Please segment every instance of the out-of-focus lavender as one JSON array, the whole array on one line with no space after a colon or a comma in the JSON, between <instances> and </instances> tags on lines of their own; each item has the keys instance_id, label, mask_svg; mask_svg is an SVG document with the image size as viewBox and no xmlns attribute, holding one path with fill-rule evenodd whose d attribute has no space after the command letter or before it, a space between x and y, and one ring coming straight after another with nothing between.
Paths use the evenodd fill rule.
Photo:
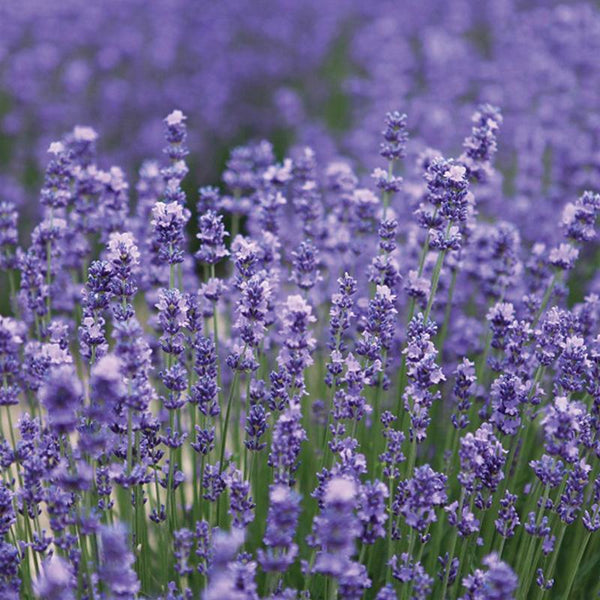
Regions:
<instances>
[{"instance_id":1,"label":"out-of-focus lavender","mask_svg":"<svg viewBox=\"0 0 600 600\"><path fill-rule=\"evenodd\" d=\"M42 164L48 143L76 124L92 124L102 136L103 147L121 166L132 170L141 159L153 156L161 143L162 129L150 115L165 114L175 105L196 116L192 150L205 174L216 175L215 147L251 135L267 135L286 128L286 117L294 121L310 107L314 109L329 101L332 86L321 74L357 9L341 1L309 2L227 0L215 3L186 0L160 0L150 3L139 0L107 0L97 3L74 0L59 3L27 0L23 2L3 2L0 8L0 124L3 171L17 177Z\"/></svg>"},{"instance_id":2,"label":"out-of-focus lavender","mask_svg":"<svg viewBox=\"0 0 600 600\"><path fill-rule=\"evenodd\" d=\"M427 146L443 151L457 147L460 141L454 126L456 119L465 119L472 112L473 102L489 102L503 107L504 123L500 137L501 152L498 166L505 177L502 185L510 200L493 193L478 205L481 210L519 223L522 234L532 240L556 231L556 221L550 216L565 196L598 184L598 156L600 140L598 135L600 72L596 58L600 42L600 12L593 2L556 3L503 0L489 3L459 2L420 2L411 9L403 4L384 2L374 4L369 17L353 38L350 53L360 74L347 79L345 88L352 99L353 123L345 142L361 160L372 157L378 141L374 136L379 115L398 106L410 114L417 140L411 149L418 151Z\"/></svg>"},{"instance_id":3,"label":"out-of-focus lavender","mask_svg":"<svg viewBox=\"0 0 600 600\"><path fill-rule=\"evenodd\" d=\"M596 60L600 36L600 12L591 2L569 3L505 0L489 3L425 1L417 3L378 2L369 4L352 0L294 2L229 0L200 4L186 0L159 0L149 5L138 0L108 0L96 5L76 0L57 3L27 1L4 3L0 10L0 121L3 173L14 183L30 178L41 163L48 143L76 124L93 124L101 135L103 148L129 172L159 148L161 132L154 117L175 105L194 115L192 156L194 180L218 174L217 158L233 140L276 134L281 143L308 143L318 148L319 155L351 154L361 166L372 166L380 115L398 106L410 114L413 133L412 154L428 146L449 154L461 144L453 123L472 114L475 105L485 101L503 107L504 118L499 165L508 202L492 190L478 205L481 211L520 223L522 235L531 240L555 233L556 221L546 216L567 196L598 184L600 68Z\"/></svg>"}]
</instances>

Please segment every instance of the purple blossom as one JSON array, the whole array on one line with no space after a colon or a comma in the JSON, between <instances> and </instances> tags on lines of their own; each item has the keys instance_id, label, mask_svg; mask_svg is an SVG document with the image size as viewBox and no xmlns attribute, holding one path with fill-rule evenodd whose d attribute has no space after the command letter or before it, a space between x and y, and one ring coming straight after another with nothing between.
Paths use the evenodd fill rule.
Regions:
<instances>
[{"instance_id":1,"label":"purple blossom","mask_svg":"<svg viewBox=\"0 0 600 600\"><path fill-rule=\"evenodd\" d=\"M281 323L281 328L279 332L284 341L278 356L277 361L280 367L285 369L292 376L294 384L300 389L304 388L300 378L303 371L313 363L312 354L316 341L312 335L309 328L312 323L316 322L316 318L312 313L312 308L308 302L298 295L293 295L288 297L282 308L280 319Z\"/></svg>"},{"instance_id":2,"label":"purple blossom","mask_svg":"<svg viewBox=\"0 0 600 600\"><path fill-rule=\"evenodd\" d=\"M319 273L319 254L318 250L312 242L310 240L302 242L298 248L292 253L293 263L293 267L291 275L291 279L301 290L310 290L322 279Z\"/></svg>"},{"instance_id":3,"label":"purple blossom","mask_svg":"<svg viewBox=\"0 0 600 600\"><path fill-rule=\"evenodd\" d=\"M567 243L562 243L558 246L551 249L548 256L548 260L551 265L562 270L571 270L574 266L575 262L579 255L579 250L573 246Z\"/></svg>"},{"instance_id":4,"label":"purple blossom","mask_svg":"<svg viewBox=\"0 0 600 600\"><path fill-rule=\"evenodd\" d=\"M473 126L471 135L465 139L463 146L465 150L463 159L473 177L479 180L484 179L486 169L493 158L497 150L497 131L503 120L502 116L499 109L489 104L482 104L472 117Z\"/></svg>"},{"instance_id":5,"label":"purple blossom","mask_svg":"<svg viewBox=\"0 0 600 600\"><path fill-rule=\"evenodd\" d=\"M569 463L575 463L579 455L578 444L586 408L579 402L571 400L563 396L554 398L554 403L548 406L546 414L541 422L544 430L545 448L548 453L553 456L559 456Z\"/></svg>"},{"instance_id":6,"label":"purple blossom","mask_svg":"<svg viewBox=\"0 0 600 600\"><path fill-rule=\"evenodd\" d=\"M442 371L436 363L438 353L431 339L432 329L435 334L435 326L430 327L423 324L423 316L420 314L412 319L407 332L407 345L403 352L406 357L407 371L409 383L404 392L404 405L411 418L410 436L415 438L419 444L426 438L426 430L430 422L429 410L435 400L439 399L440 395L439 391L430 391L432 387L444 381L445 377Z\"/></svg>"},{"instance_id":7,"label":"purple blossom","mask_svg":"<svg viewBox=\"0 0 600 600\"><path fill-rule=\"evenodd\" d=\"M225 230L222 217L212 210L201 213L198 220L198 232L196 236L200 241L200 247L195 256L198 261L210 265L214 265L222 259L229 255L229 251L225 248L224 242L225 238L228 234Z\"/></svg>"},{"instance_id":8,"label":"purple blossom","mask_svg":"<svg viewBox=\"0 0 600 600\"><path fill-rule=\"evenodd\" d=\"M469 420L468 413L471 406L471 398L476 380L474 363L467 358L464 358L457 366L455 372L455 382L453 388L453 395L457 401L455 410L451 417L453 425L457 429L463 429L469 425Z\"/></svg>"},{"instance_id":9,"label":"purple blossom","mask_svg":"<svg viewBox=\"0 0 600 600\"><path fill-rule=\"evenodd\" d=\"M513 537L516 529L520 523L520 519L515 507L517 496L511 493L507 490L500 502L500 508L498 512L498 518L494 521L497 532L505 538Z\"/></svg>"},{"instance_id":10,"label":"purple blossom","mask_svg":"<svg viewBox=\"0 0 600 600\"><path fill-rule=\"evenodd\" d=\"M557 511L563 522L570 524L575 520L583 505L584 497L584 491L587 485L592 467L586 463L585 459L582 459L573 465L568 475L565 489L558 502Z\"/></svg>"},{"instance_id":11,"label":"purple blossom","mask_svg":"<svg viewBox=\"0 0 600 600\"><path fill-rule=\"evenodd\" d=\"M127 545L127 538L125 529L121 526L111 527L104 527L100 533L102 558L99 574L101 580L115 597L124 599L135 598L140 589L140 584L133 568L134 558Z\"/></svg>"},{"instance_id":12,"label":"purple blossom","mask_svg":"<svg viewBox=\"0 0 600 600\"><path fill-rule=\"evenodd\" d=\"M568 203L563 209L561 225L565 230L565 234L567 238L575 242L588 242L594 239L596 235L595 225L598 214L600 211L600 195L586 190L575 202Z\"/></svg>"},{"instance_id":13,"label":"purple blossom","mask_svg":"<svg viewBox=\"0 0 600 600\"><path fill-rule=\"evenodd\" d=\"M459 481L469 495L477 492L476 504L481 508L488 508L491 497L504 477L503 469L507 452L494 435L492 426L488 423L484 423L475 433L467 433L461 438L459 454L461 467L458 477ZM486 490L490 497L487 501L481 495L482 490Z\"/></svg>"},{"instance_id":14,"label":"purple blossom","mask_svg":"<svg viewBox=\"0 0 600 600\"><path fill-rule=\"evenodd\" d=\"M294 481L293 475L298 467L297 462L302 442L307 439L306 430L302 427L300 407L296 405L290 405L279 417L274 425L268 463L274 470L274 483L293 485Z\"/></svg>"},{"instance_id":15,"label":"purple blossom","mask_svg":"<svg viewBox=\"0 0 600 600\"><path fill-rule=\"evenodd\" d=\"M436 473L428 464L415 468L414 475L411 479L401 481L398 486L394 501L394 512L403 516L407 524L421 534L425 533L429 526L437 521L436 508L444 505L447 501L447 492L446 487L447 477L440 473Z\"/></svg>"},{"instance_id":16,"label":"purple blossom","mask_svg":"<svg viewBox=\"0 0 600 600\"><path fill-rule=\"evenodd\" d=\"M412 597L416 600L424 600L429 597L433 581L433 577L429 576L420 562L413 562L407 553L403 553L400 557L400 564L396 555L392 556L389 564L392 569L393 577L406 584L410 582L412 586Z\"/></svg>"},{"instance_id":17,"label":"purple blossom","mask_svg":"<svg viewBox=\"0 0 600 600\"><path fill-rule=\"evenodd\" d=\"M313 523L313 531L309 539L310 544L319 548L314 567L316 572L338 578L342 577L347 571L354 551L355 538L360 534L360 527L358 519L354 514L356 503L357 487L354 481L340 477L335 477L328 482L325 490L323 510L320 515L316 516Z\"/></svg>"},{"instance_id":18,"label":"purple blossom","mask_svg":"<svg viewBox=\"0 0 600 600\"><path fill-rule=\"evenodd\" d=\"M229 513L233 518L232 522L233 526L238 528L243 529L254 520L254 510L255 506L250 494L250 484L243 479L241 472L232 466L223 476L224 481L229 489L230 505Z\"/></svg>"},{"instance_id":19,"label":"purple blossom","mask_svg":"<svg viewBox=\"0 0 600 600\"><path fill-rule=\"evenodd\" d=\"M277 484L270 487L269 498L270 503L264 540L267 550L258 549L258 560L262 568L267 572L272 571L285 572L293 563L298 553L298 547L294 541L300 510L301 496L285 485Z\"/></svg>"},{"instance_id":20,"label":"purple blossom","mask_svg":"<svg viewBox=\"0 0 600 600\"><path fill-rule=\"evenodd\" d=\"M358 503L357 514L362 526L362 531L360 535L361 541L366 544L373 544L377 539L385 536L385 524L388 518L386 510L386 500L389 495L388 487L383 483L377 480L372 483L368 482L360 487L358 497Z\"/></svg>"},{"instance_id":21,"label":"purple blossom","mask_svg":"<svg viewBox=\"0 0 600 600\"><path fill-rule=\"evenodd\" d=\"M466 593L460 600L513 600L518 586L518 578L509 566L505 563L501 561L497 554L493 553L483 559L483 563L487 570L476 569L473 574L468 576L463 579L463 585L466 589Z\"/></svg>"},{"instance_id":22,"label":"purple blossom","mask_svg":"<svg viewBox=\"0 0 600 600\"><path fill-rule=\"evenodd\" d=\"M40 575L34 583L34 589L36 596L41 599L56 600L71 600L75 598L76 581L67 562L58 556L54 555L44 562Z\"/></svg>"},{"instance_id":23,"label":"purple blossom","mask_svg":"<svg viewBox=\"0 0 600 600\"><path fill-rule=\"evenodd\" d=\"M158 256L161 262L171 265L177 264L183 262L183 251L179 247L184 238L184 229L186 224L189 219L189 212L177 201L169 202L157 202L152 209L152 219L151 223L154 237L154 242L158 249Z\"/></svg>"},{"instance_id":24,"label":"purple blossom","mask_svg":"<svg viewBox=\"0 0 600 600\"><path fill-rule=\"evenodd\" d=\"M382 132L385 142L381 144L380 155L391 161L396 161L405 157L406 145L408 138L407 125L406 127L407 118L406 114L402 114L397 111L387 113L385 121L386 129Z\"/></svg>"},{"instance_id":25,"label":"purple blossom","mask_svg":"<svg viewBox=\"0 0 600 600\"><path fill-rule=\"evenodd\" d=\"M265 409L262 404L253 404L248 412L245 428L246 434L246 440L243 442L248 450L259 451L265 447L266 443L261 441L268 427L268 419L270 415Z\"/></svg>"},{"instance_id":26,"label":"purple blossom","mask_svg":"<svg viewBox=\"0 0 600 600\"><path fill-rule=\"evenodd\" d=\"M18 241L18 232L17 228L18 214L13 202L6 200L0 202L0 268L5 269L13 268L16 266L15 255L15 251Z\"/></svg>"},{"instance_id":27,"label":"purple blossom","mask_svg":"<svg viewBox=\"0 0 600 600\"><path fill-rule=\"evenodd\" d=\"M39 395L40 401L48 413L48 420L51 428L59 435L71 433L75 429L78 419L78 412L82 406L83 396L83 390L81 384L73 367L68 365L63 365L51 369L47 380L40 390Z\"/></svg>"},{"instance_id":28,"label":"purple blossom","mask_svg":"<svg viewBox=\"0 0 600 600\"><path fill-rule=\"evenodd\" d=\"M495 426L499 432L505 435L515 435L519 429L521 421L521 415L522 407L528 400L528 387L522 383L519 377L509 374L503 374L494 381L491 387L492 407L492 413L490 420Z\"/></svg>"}]
</instances>

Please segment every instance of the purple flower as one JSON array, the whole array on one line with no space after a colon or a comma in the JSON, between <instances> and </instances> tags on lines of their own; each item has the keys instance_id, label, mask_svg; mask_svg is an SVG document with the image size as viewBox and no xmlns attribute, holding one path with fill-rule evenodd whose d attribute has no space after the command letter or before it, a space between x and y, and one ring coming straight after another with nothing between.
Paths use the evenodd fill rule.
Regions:
<instances>
[{"instance_id":1,"label":"purple flower","mask_svg":"<svg viewBox=\"0 0 600 600\"><path fill-rule=\"evenodd\" d=\"M52 209L57 209L66 207L71 202L71 192L70 188L71 180L71 158L67 146L62 142L54 142L50 144L48 152L52 157L49 162L46 169L44 181L44 185L41 191L40 200L41 204Z\"/></svg>"},{"instance_id":2,"label":"purple flower","mask_svg":"<svg viewBox=\"0 0 600 600\"><path fill-rule=\"evenodd\" d=\"M543 486L557 487L561 483L565 473L564 464L562 461L545 454L538 460L534 460L529 463L538 478L541 482Z\"/></svg>"},{"instance_id":3,"label":"purple flower","mask_svg":"<svg viewBox=\"0 0 600 600\"><path fill-rule=\"evenodd\" d=\"M415 468L414 475L411 479L401 481L398 485L397 491L394 501L394 514L401 514L405 519L407 524L420 533L424 533L432 523L437 522L436 508L443 505L447 502L447 492L446 488L447 478L444 474L435 472L428 464Z\"/></svg>"},{"instance_id":4,"label":"purple flower","mask_svg":"<svg viewBox=\"0 0 600 600\"><path fill-rule=\"evenodd\" d=\"M134 274L138 269L140 254L132 233L113 233L109 236L106 259L111 264L112 276L110 283L110 291L116 301L112 309L114 318L119 321L126 321L132 317L134 313L133 308L130 303L133 296L137 290Z\"/></svg>"},{"instance_id":5,"label":"purple flower","mask_svg":"<svg viewBox=\"0 0 600 600\"><path fill-rule=\"evenodd\" d=\"M492 407L492 413L490 420L503 435L514 435L519 429L521 421L521 414L522 407L528 400L528 387L522 383L519 377L511 374L503 374L494 381L491 387Z\"/></svg>"},{"instance_id":6,"label":"purple flower","mask_svg":"<svg viewBox=\"0 0 600 600\"><path fill-rule=\"evenodd\" d=\"M262 568L267 572L272 571L284 572L293 564L298 552L298 547L294 541L298 520L301 510L300 504L301 496L285 485L277 484L270 487L269 498L270 502L264 539L267 550L258 549L258 560Z\"/></svg>"},{"instance_id":7,"label":"purple flower","mask_svg":"<svg viewBox=\"0 0 600 600\"><path fill-rule=\"evenodd\" d=\"M372 483L368 482L360 486L359 490L358 499L357 515L361 523L362 529L360 536L361 541L366 544L373 544L377 539L385 536L385 524L388 518L386 510L386 500L389 495L388 486L377 480Z\"/></svg>"},{"instance_id":8,"label":"purple flower","mask_svg":"<svg viewBox=\"0 0 600 600\"><path fill-rule=\"evenodd\" d=\"M16 600L20 597L21 581L19 577L19 566L21 562L21 555L15 546L4 541L0 541L0 594L8 600Z\"/></svg>"},{"instance_id":9,"label":"purple flower","mask_svg":"<svg viewBox=\"0 0 600 600\"><path fill-rule=\"evenodd\" d=\"M461 597L461 600L514 600L514 595L517 590L518 584L518 578L509 566L505 563L501 561L497 554L493 553L483 559L483 563L487 568L486 572L480 569L476 569L474 573L468 576L463 579L463 585L467 591L465 595Z\"/></svg>"},{"instance_id":10,"label":"purple flower","mask_svg":"<svg viewBox=\"0 0 600 600\"><path fill-rule=\"evenodd\" d=\"M101 552L102 556L98 573L100 579L115 598L134 599L140 590L140 584L133 569L134 557L128 548L126 531L121 524L114 527L103 527L100 532Z\"/></svg>"},{"instance_id":11,"label":"purple flower","mask_svg":"<svg viewBox=\"0 0 600 600\"><path fill-rule=\"evenodd\" d=\"M351 562L348 566L345 572L339 579L339 591L340 597L350 600L360 600L364 597L365 591L371 587L371 579L369 579L367 569L364 565L358 562Z\"/></svg>"},{"instance_id":12,"label":"purple flower","mask_svg":"<svg viewBox=\"0 0 600 600\"><path fill-rule=\"evenodd\" d=\"M302 442L307 439L306 430L302 427L300 407L294 404L281 413L274 426L270 451L268 458L268 463L274 470L274 482L293 485L294 481L293 475L298 467L297 462Z\"/></svg>"},{"instance_id":13,"label":"purple flower","mask_svg":"<svg viewBox=\"0 0 600 600\"><path fill-rule=\"evenodd\" d=\"M395 591L392 585L388 584L380 589L377 594L376 600L397 600L397 596Z\"/></svg>"},{"instance_id":14,"label":"purple flower","mask_svg":"<svg viewBox=\"0 0 600 600\"><path fill-rule=\"evenodd\" d=\"M549 251L548 260L551 265L562 270L571 270L574 266L575 262L579 255L579 250L573 246L567 243L562 243Z\"/></svg>"},{"instance_id":15,"label":"purple flower","mask_svg":"<svg viewBox=\"0 0 600 600\"><path fill-rule=\"evenodd\" d=\"M302 242L298 248L292 253L293 263L293 267L290 279L302 290L310 290L318 282L322 279L319 273L319 254L318 250L312 242L310 240Z\"/></svg>"},{"instance_id":16,"label":"purple flower","mask_svg":"<svg viewBox=\"0 0 600 600\"><path fill-rule=\"evenodd\" d=\"M194 358L194 370L196 377L196 381L192 387L189 399L190 403L197 405L199 410L205 415L214 417L220 414L220 409L217 399L219 388L217 384L217 363L216 348L212 339L201 335L197 335L194 340L193 344Z\"/></svg>"},{"instance_id":17,"label":"purple flower","mask_svg":"<svg viewBox=\"0 0 600 600\"><path fill-rule=\"evenodd\" d=\"M591 364L588 358L587 350L583 338L576 336L569 336L560 345L562 351L559 358L558 367L560 371L557 379L557 383L565 392L569 393L581 391L585 384L586 376Z\"/></svg>"},{"instance_id":18,"label":"purple flower","mask_svg":"<svg viewBox=\"0 0 600 600\"><path fill-rule=\"evenodd\" d=\"M310 544L319 548L314 567L315 572L339 578L346 572L350 563L355 550L355 539L360 533L360 526L354 511L356 505L357 487L354 481L340 477L335 477L329 481L325 489L324 502L324 507L320 515L316 516L313 522L313 531L309 539Z\"/></svg>"},{"instance_id":19,"label":"purple flower","mask_svg":"<svg viewBox=\"0 0 600 600\"><path fill-rule=\"evenodd\" d=\"M231 246L236 274L235 281L237 287L240 288L243 282L253 276L256 272L260 257L260 248L257 242L244 237L238 234L233 241Z\"/></svg>"},{"instance_id":20,"label":"purple flower","mask_svg":"<svg viewBox=\"0 0 600 600\"><path fill-rule=\"evenodd\" d=\"M584 499L584 491L588 483L589 477L592 467L586 463L585 459L582 459L573 465L568 475L567 480L566 487L558 502L557 511L563 522L567 524L574 522L583 505Z\"/></svg>"},{"instance_id":21,"label":"purple flower","mask_svg":"<svg viewBox=\"0 0 600 600\"><path fill-rule=\"evenodd\" d=\"M385 142L381 144L380 155L391 161L396 161L405 157L406 145L408 138L408 133L406 124L407 118L406 114L402 114L397 111L387 113L385 121L386 129L382 132Z\"/></svg>"},{"instance_id":22,"label":"purple flower","mask_svg":"<svg viewBox=\"0 0 600 600\"><path fill-rule=\"evenodd\" d=\"M187 327L187 299L177 288L171 289L159 289L158 294L159 301L155 305L159 312L158 317L158 323L163 335L161 336L160 341L161 349L167 354L179 355L183 352L184 346L184 337L182 331L183 328Z\"/></svg>"},{"instance_id":23,"label":"purple flower","mask_svg":"<svg viewBox=\"0 0 600 600\"><path fill-rule=\"evenodd\" d=\"M194 540L194 533L190 530L186 528L182 528L173 532L173 544L174 548L173 553L176 560L175 567L176 572L181 576L186 576L193 572L192 568L189 564L189 559Z\"/></svg>"},{"instance_id":24,"label":"purple flower","mask_svg":"<svg viewBox=\"0 0 600 600\"><path fill-rule=\"evenodd\" d=\"M449 222L457 224L466 220L468 203L468 189L469 185L467 169L462 165L451 160L447 160L441 157L435 157L429 164L425 173L425 178L428 190L428 201L439 210L440 215Z\"/></svg>"},{"instance_id":25,"label":"purple flower","mask_svg":"<svg viewBox=\"0 0 600 600\"><path fill-rule=\"evenodd\" d=\"M39 395L40 401L48 413L48 421L51 429L60 435L74 431L78 420L78 412L82 406L83 396L83 389L74 368L69 365L63 365L51 369L47 380L40 390Z\"/></svg>"},{"instance_id":26,"label":"purple flower","mask_svg":"<svg viewBox=\"0 0 600 600\"><path fill-rule=\"evenodd\" d=\"M453 394L457 401L455 409L451 417L452 423L456 429L465 429L469 424L469 420L468 413L471 406L471 401L470 397L474 390L476 380L474 363L467 358L463 358L456 368L455 373L455 382L453 388Z\"/></svg>"},{"instance_id":27,"label":"purple flower","mask_svg":"<svg viewBox=\"0 0 600 600\"><path fill-rule=\"evenodd\" d=\"M2 385L0 389L0 406L5 406L18 404L21 387L19 382L20 366L20 359L19 352L23 342L24 329L23 324L9 317L0 316L0 372L2 376Z\"/></svg>"},{"instance_id":28,"label":"purple flower","mask_svg":"<svg viewBox=\"0 0 600 600\"><path fill-rule=\"evenodd\" d=\"M464 148L464 156L460 158L465 162L472 176L479 180L483 179L485 175L485 171L495 154L497 149L497 131L503 119L499 109L489 104L484 104L479 106L472 118L473 126L471 135L465 139L463 146Z\"/></svg>"},{"instance_id":29,"label":"purple flower","mask_svg":"<svg viewBox=\"0 0 600 600\"><path fill-rule=\"evenodd\" d=\"M268 427L268 417L271 415L267 412L262 404L253 404L248 412L246 419L245 432L246 430L246 440L243 442L248 450L259 451L263 449L266 445L266 443L260 441L262 437L265 433Z\"/></svg>"},{"instance_id":30,"label":"purple flower","mask_svg":"<svg viewBox=\"0 0 600 600\"><path fill-rule=\"evenodd\" d=\"M76 580L71 571L70 565L63 559L56 555L54 555L44 562L40 575L34 583L34 589L36 596L42 600L73 600L75 596Z\"/></svg>"},{"instance_id":31,"label":"purple flower","mask_svg":"<svg viewBox=\"0 0 600 600\"><path fill-rule=\"evenodd\" d=\"M430 422L429 410L435 400L439 399L440 391L433 391L429 389L444 381L445 377L441 369L436 362L438 353L431 339L436 327L432 324L425 325L423 321L423 315L419 314L413 318L409 324L407 335L407 344L403 352L406 357L407 371L409 383L404 392L404 405L411 418L410 436L415 438L419 444L425 439L427 428Z\"/></svg>"},{"instance_id":32,"label":"purple flower","mask_svg":"<svg viewBox=\"0 0 600 600\"><path fill-rule=\"evenodd\" d=\"M384 428L382 434L386 441L386 447L385 452L379 455L379 459L384 466L383 472L386 477L394 479L398 477L400 473L398 466L406 459L402 451L402 446L405 440L405 434L401 431L391 428L392 419L396 419L387 411L381 417Z\"/></svg>"},{"instance_id":33,"label":"purple flower","mask_svg":"<svg viewBox=\"0 0 600 600\"><path fill-rule=\"evenodd\" d=\"M491 504L491 496L496 490L499 484L504 478L503 469L507 452L493 434L493 427L488 423L484 423L474 434L469 432L461 438L459 454L461 469L458 475L459 481L469 495L478 492L476 503L480 509L488 508ZM489 496L486 500L479 493L485 488Z\"/></svg>"},{"instance_id":34,"label":"purple flower","mask_svg":"<svg viewBox=\"0 0 600 600\"><path fill-rule=\"evenodd\" d=\"M520 519L515 506L518 497L507 490L504 496L500 501L500 508L498 512L498 517L494 522L498 533L505 538L510 538L514 536L515 530L520 525Z\"/></svg>"},{"instance_id":35,"label":"purple flower","mask_svg":"<svg viewBox=\"0 0 600 600\"><path fill-rule=\"evenodd\" d=\"M395 318L397 311L394 305L396 297L386 285L377 285L375 294L369 302L366 318L365 329L361 338L357 344L356 349L357 354L367 357L372 362L380 358L390 349L396 325Z\"/></svg>"},{"instance_id":36,"label":"purple flower","mask_svg":"<svg viewBox=\"0 0 600 600\"><path fill-rule=\"evenodd\" d=\"M198 189L198 198L196 206L198 215L202 215L207 212L211 211L216 213L220 210L222 202L221 195L219 188L214 186L203 186Z\"/></svg>"},{"instance_id":37,"label":"purple flower","mask_svg":"<svg viewBox=\"0 0 600 600\"><path fill-rule=\"evenodd\" d=\"M333 294L331 300L331 307L329 313L329 337L328 346L331 351L331 361L327 363L328 374L326 380L329 386L333 383L334 379L340 375L342 371L341 361L335 359L345 348L345 343L343 337L350 326L351 320L354 316L353 310L354 304L353 296L356 292L357 288L357 283L355 279L346 273L337 280L339 291Z\"/></svg>"},{"instance_id":38,"label":"purple flower","mask_svg":"<svg viewBox=\"0 0 600 600\"><path fill-rule=\"evenodd\" d=\"M151 224L153 229L154 241L158 249L158 254L159 260L170 265L177 264L183 262L184 254L179 246L184 239L184 229L186 224L189 219L189 212L177 201L169 202L157 202L152 209L152 219Z\"/></svg>"},{"instance_id":39,"label":"purple flower","mask_svg":"<svg viewBox=\"0 0 600 600\"><path fill-rule=\"evenodd\" d=\"M277 360L280 367L285 368L294 379L294 383L299 389L303 389L304 385L301 379L302 372L313 363L312 352L315 346L316 342L309 329L310 325L316 321L316 317L312 313L312 307L300 295L293 295L288 297L282 308L280 319L281 323L281 328L279 332L283 340L283 346L280 351Z\"/></svg>"},{"instance_id":40,"label":"purple flower","mask_svg":"<svg viewBox=\"0 0 600 600\"><path fill-rule=\"evenodd\" d=\"M8 534L12 526L16 522L16 517L13 505L13 498L14 494L6 484L2 482L0 485L0 535L4 536Z\"/></svg>"},{"instance_id":41,"label":"purple flower","mask_svg":"<svg viewBox=\"0 0 600 600\"><path fill-rule=\"evenodd\" d=\"M580 455L578 445L586 409L583 404L577 401L573 401L563 396L554 398L554 403L547 407L546 414L541 423L544 429L545 445L546 451L553 456L559 456L569 463L575 463Z\"/></svg>"},{"instance_id":42,"label":"purple flower","mask_svg":"<svg viewBox=\"0 0 600 600\"><path fill-rule=\"evenodd\" d=\"M240 287L240 298L237 305L237 319L235 323L235 328L240 334L241 339L248 347L253 348L258 347L265 334L266 330L265 323L272 293L270 282L258 273L242 283Z\"/></svg>"},{"instance_id":43,"label":"purple flower","mask_svg":"<svg viewBox=\"0 0 600 600\"><path fill-rule=\"evenodd\" d=\"M18 214L12 201L5 200L0 202L0 268L5 269L13 268L16 266L15 251L18 241L18 232L17 228Z\"/></svg>"},{"instance_id":44,"label":"purple flower","mask_svg":"<svg viewBox=\"0 0 600 600\"><path fill-rule=\"evenodd\" d=\"M565 230L565 236L570 240L581 243L593 240L596 236L595 225L597 217L600 211L600 195L586 190L575 202L568 203L563 209L561 225Z\"/></svg>"},{"instance_id":45,"label":"purple flower","mask_svg":"<svg viewBox=\"0 0 600 600\"><path fill-rule=\"evenodd\" d=\"M217 214L212 210L200 214L198 221L198 232L196 236L200 241L200 246L195 255L196 259L201 262L210 265L214 265L223 258L229 255L229 251L225 247L224 241L225 237L229 235L225 230L222 216Z\"/></svg>"},{"instance_id":46,"label":"purple flower","mask_svg":"<svg viewBox=\"0 0 600 600\"><path fill-rule=\"evenodd\" d=\"M187 135L187 128L185 124L187 118L180 109L176 109L171 112L163 121L165 125L165 137L168 145L164 150L165 154L174 162L183 160L188 153L185 143Z\"/></svg>"},{"instance_id":47,"label":"purple flower","mask_svg":"<svg viewBox=\"0 0 600 600\"><path fill-rule=\"evenodd\" d=\"M204 574L208 573L209 566L212 560L212 529L207 521L196 521L195 533L196 547L195 553L198 559L197 569L199 573Z\"/></svg>"},{"instance_id":48,"label":"purple flower","mask_svg":"<svg viewBox=\"0 0 600 600\"><path fill-rule=\"evenodd\" d=\"M231 600L246 600L247 596L242 588L237 585L239 583L234 576L235 569L234 562L238 549L244 540L244 531L239 529L232 529L230 533L218 530L213 533L212 563L208 573L208 586L202 596L203 600L217 600L225 598L231 598Z\"/></svg>"},{"instance_id":49,"label":"purple flower","mask_svg":"<svg viewBox=\"0 0 600 600\"><path fill-rule=\"evenodd\" d=\"M420 562L413 562L407 553L403 553L400 558L400 564L398 558L395 554L388 563L392 570L393 577L404 583L412 582L412 597L416 600L424 600L429 597L433 582L433 578L427 574L424 568Z\"/></svg>"},{"instance_id":50,"label":"purple flower","mask_svg":"<svg viewBox=\"0 0 600 600\"><path fill-rule=\"evenodd\" d=\"M240 471L231 466L223 475L223 479L229 489L230 506L229 513L233 518L232 522L233 526L238 528L243 529L254 520L254 511L255 506L250 494L250 483L244 480Z\"/></svg>"}]
</instances>

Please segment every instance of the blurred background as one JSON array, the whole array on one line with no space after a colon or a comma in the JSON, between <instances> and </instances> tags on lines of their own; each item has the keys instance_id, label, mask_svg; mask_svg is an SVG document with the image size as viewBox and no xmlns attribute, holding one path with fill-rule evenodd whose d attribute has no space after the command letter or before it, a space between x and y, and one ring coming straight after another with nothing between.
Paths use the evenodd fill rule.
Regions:
<instances>
[{"instance_id":1,"label":"blurred background","mask_svg":"<svg viewBox=\"0 0 600 600\"><path fill-rule=\"evenodd\" d=\"M101 166L120 165L132 181L143 159L161 157L164 116L177 107L188 115L191 174L185 182L192 193L199 184L216 183L231 147L252 139L269 138L279 156L292 145L310 144L322 162L343 155L365 176L378 161L379 139L384 113L392 108L408 113L414 155L429 146L451 155L459 150L475 106L483 100L500 106L504 115L498 163L503 176L499 198L481 199L486 213L517 222L525 238L550 235L557 225L556 212L548 209L575 197L582 188L600 188L600 13L596 2L558 3L548 0L415 0L366 2L362 0L126 0L3 0L0 4L0 199L17 202L24 231L35 210L49 143L81 124L96 129Z\"/></svg>"}]
</instances>

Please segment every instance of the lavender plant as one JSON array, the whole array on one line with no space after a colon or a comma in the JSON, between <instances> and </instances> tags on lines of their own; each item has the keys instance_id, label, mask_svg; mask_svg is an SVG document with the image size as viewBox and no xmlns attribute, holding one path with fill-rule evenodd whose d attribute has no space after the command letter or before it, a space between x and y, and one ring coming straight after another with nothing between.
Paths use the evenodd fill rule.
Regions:
<instances>
[{"instance_id":1,"label":"lavender plant","mask_svg":"<svg viewBox=\"0 0 600 600\"><path fill-rule=\"evenodd\" d=\"M295 148L279 161L268 142L233 149L220 187L201 187L196 203L186 194L187 116L177 109L164 118L165 158L145 163L134 186L116 166L106 172L97 163L94 130L78 128L52 144L40 200L40 219L27 246L19 246L15 207L2 204L2 268L13 285L2 288L10 311L0 318L0 425L0 595L4 598L286 598L468 599L591 598L599 594L600 516L600 302L592 281L581 281L581 264L592 263L600 194L590 190L569 199L555 217L564 233L528 243L514 224L491 219L478 199L501 193L494 161L503 119L500 109L486 103L476 109L461 152L454 159L412 147L410 117L396 111L386 115L378 167L372 177L342 161L324 162L311 148Z\"/></svg>"}]
</instances>

